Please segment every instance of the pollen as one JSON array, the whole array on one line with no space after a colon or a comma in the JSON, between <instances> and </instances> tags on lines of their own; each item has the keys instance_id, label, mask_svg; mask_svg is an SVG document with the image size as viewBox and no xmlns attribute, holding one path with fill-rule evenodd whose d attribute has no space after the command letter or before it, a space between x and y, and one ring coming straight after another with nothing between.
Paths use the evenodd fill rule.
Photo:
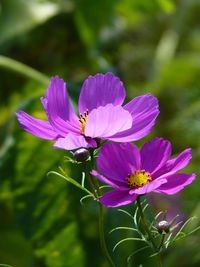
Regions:
<instances>
[{"instance_id":1,"label":"pollen","mask_svg":"<svg viewBox=\"0 0 200 267\"><path fill-rule=\"evenodd\" d=\"M144 186L146 184L150 183L152 179L149 173L144 170L136 170L138 171L134 171L131 175L129 174L127 178L127 181L130 188L138 188Z\"/></svg>"},{"instance_id":2,"label":"pollen","mask_svg":"<svg viewBox=\"0 0 200 267\"><path fill-rule=\"evenodd\" d=\"M88 110L84 112L84 114L83 116L80 112L79 119L79 121L81 125L80 130L81 133L84 134L86 122L88 118L89 114L88 116Z\"/></svg>"}]
</instances>

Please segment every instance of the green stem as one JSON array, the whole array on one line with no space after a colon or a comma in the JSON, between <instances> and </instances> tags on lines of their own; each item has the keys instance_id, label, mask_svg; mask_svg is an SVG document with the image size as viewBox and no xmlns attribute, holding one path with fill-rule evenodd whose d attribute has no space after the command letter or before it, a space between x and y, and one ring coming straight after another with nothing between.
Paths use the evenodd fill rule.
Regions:
<instances>
[{"instance_id":1,"label":"green stem","mask_svg":"<svg viewBox=\"0 0 200 267\"><path fill-rule=\"evenodd\" d=\"M144 230L147 234L149 239L150 240L155 251L156 253L157 251L157 247L152 235L150 230L149 229L148 224L144 215L141 204L140 197L139 195L137 198L137 204L141 219L141 222Z\"/></svg>"},{"instance_id":2,"label":"green stem","mask_svg":"<svg viewBox=\"0 0 200 267\"><path fill-rule=\"evenodd\" d=\"M96 199L98 199L98 195L93 179L93 178L89 173L88 178L89 184L95 198Z\"/></svg>"},{"instance_id":3,"label":"green stem","mask_svg":"<svg viewBox=\"0 0 200 267\"><path fill-rule=\"evenodd\" d=\"M94 149L90 149L90 158L91 156L90 163L91 161L88 172L89 174L89 182L91 185L94 191L94 194L96 198L97 200L98 198L101 194L100 189L99 191L99 187L98 180L94 179L95 178L91 175L90 174L90 170L93 169L94 169Z\"/></svg>"},{"instance_id":4,"label":"green stem","mask_svg":"<svg viewBox=\"0 0 200 267\"><path fill-rule=\"evenodd\" d=\"M101 203L97 203L99 204L99 232L100 242L101 248L105 256L111 267L115 267L115 265L110 255L106 244L104 228L104 208L102 204ZM94 177L89 174L89 182L92 188L95 198L99 199L98 198L101 194L99 189L99 185L95 182ZM90 152L91 160L90 169L93 169L94 163L94 150L91 149Z\"/></svg>"},{"instance_id":5,"label":"green stem","mask_svg":"<svg viewBox=\"0 0 200 267\"><path fill-rule=\"evenodd\" d=\"M159 247L158 248L159 252L160 251L164 243L166 234L162 234L162 235Z\"/></svg>"},{"instance_id":6,"label":"green stem","mask_svg":"<svg viewBox=\"0 0 200 267\"><path fill-rule=\"evenodd\" d=\"M91 157L90 161L87 161L84 163L85 173L88 173L87 177L89 184L91 190L96 200L97 198L98 200L98 194L99 196L95 183L94 178L90 173L91 169L93 169L93 164L94 166L93 159L93 150L90 150L90 157Z\"/></svg>"},{"instance_id":7,"label":"green stem","mask_svg":"<svg viewBox=\"0 0 200 267\"><path fill-rule=\"evenodd\" d=\"M110 265L110 266L115 267L115 266L114 262L113 262L108 250L106 243L104 229L104 209L103 204L102 206L99 202L99 232L101 248L108 261Z\"/></svg>"},{"instance_id":8,"label":"green stem","mask_svg":"<svg viewBox=\"0 0 200 267\"><path fill-rule=\"evenodd\" d=\"M34 80L35 80L45 85L45 86L48 85L49 81L49 78L45 75L38 71L22 63L8 57L0 55L0 67L16 72Z\"/></svg>"},{"instance_id":9,"label":"green stem","mask_svg":"<svg viewBox=\"0 0 200 267\"><path fill-rule=\"evenodd\" d=\"M140 196L137 197L137 202L138 210L140 214L142 226L143 226L143 230L145 231L148 236L149 239L151 243L155 253L156 253L160 250L158 249L151 232L149 228L148 223L143 212L142 206L141 205ZM157 255L158 262L158 266L161 267L162 267L162 264L161 259L159 255Z\"/></svg>"}]
</instances>

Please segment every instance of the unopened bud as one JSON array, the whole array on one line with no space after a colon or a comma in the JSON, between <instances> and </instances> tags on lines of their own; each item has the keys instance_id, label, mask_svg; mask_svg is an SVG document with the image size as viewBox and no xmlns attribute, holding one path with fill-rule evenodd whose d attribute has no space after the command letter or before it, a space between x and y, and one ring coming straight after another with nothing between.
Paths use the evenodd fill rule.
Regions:
<instances>
[{"instance_id":1,"label":"unopened bud","mask_svg":"<svg viewBox=\"0 0 200 267\"><path fill-rule=\"evenodd\" d=\"M88 150L84 148L79 148L81 149L76 150L73 154L74 157L77 162L85 162L90 156L90 154Z\"/></svg>"},{"instance_id":2,"label":"unopened bud","mask_svg":"<svg viewBox=\"0 0 200 267\"><path fill-rule=\"evenodd\" d=\"M171 227L170 223L164 220L160 221L157 225L157 229L160 234L165 234L169 233L170 229L170 225Z\"/></svg>"}]
</instances>

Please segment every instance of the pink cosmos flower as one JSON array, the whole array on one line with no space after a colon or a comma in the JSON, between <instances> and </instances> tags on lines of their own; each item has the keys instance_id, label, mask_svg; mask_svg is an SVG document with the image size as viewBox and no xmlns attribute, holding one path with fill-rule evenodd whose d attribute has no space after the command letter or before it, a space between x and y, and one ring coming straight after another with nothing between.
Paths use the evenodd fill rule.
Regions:
<instances>
[{"instance_id":1,"label":"pink cosmos flower","mask_svg":"<svg viewBox=\"0 0 200 267\"><path fill-rule=\"evenodd\" d=\"M52 78L45 97L41 99L43 106L48 118L48 122L34 118L22 111L16 113L21 127L28 132L40 138L51 140L55 140L54 148L70 150L76 149L82 147L97 147L97 139L109 140L119 142L126 142L138 140L147 135L151 130L159 113L158 102L156 98L150 94L136 97L128 103L122 106L125 98L125 90L123 84L119 78L110 73L98 74L94 76L89 76L85 81L82 87L78 102L79 116L76 115L72 106L70 103L68 93L66 87L65 82L57 76Z\"/></svg>"},{"instance_id":2,"label":"pink cosmos flower","mask_svg":"<svg viewBox=\"0 0 200 267\"><path fill-rule=\"evenodd\" d=\"M114 190L104 194L99 200L104 205L108 207L114 207L126 205L136 200L137 196L152 192L162 193L169 195L177 193L187 185L193 182L195 178L195 174L190 174L178 173L176 172L185 167L189 162L191 158L191 149L186 149L176 157L170 160L171 150L171 143L161 138L154 138L152 141L145 143L140 151L138 149L135 145L130 143L116 144L104 144L97 160L98 173L95 169L91 173L92 175L114 188Z\"/></svg>"}]
</instances>

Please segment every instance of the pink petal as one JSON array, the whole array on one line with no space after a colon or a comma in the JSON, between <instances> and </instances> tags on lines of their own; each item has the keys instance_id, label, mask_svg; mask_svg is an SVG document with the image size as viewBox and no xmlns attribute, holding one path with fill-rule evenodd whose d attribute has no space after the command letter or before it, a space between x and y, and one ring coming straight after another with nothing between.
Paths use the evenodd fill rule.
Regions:
<instances>
[{"instance_id":1,"label":"pink petal","mask_svg":"<svg viewBox=\"0 0 200 267\"><path fill-rule=\"evenodd\" d=\"M124 182L128 175L129 174L133 174L131 173L135 170L140 169L140 155L139 151L135 145L133 144L127 143L123 143L125 144L104 144L97 159L97 166L101 173L105 176L114 180L119 180Z\"/></svg>"},{"instance_id":2,"label":"pink petal","mask_svg":"<svg viewBox=\"0 0 200 267\"><path fill-rule=\"evenodd\" d=\"M171 146L170 142L165 140L162 138L154 138L153 140L148 142L144 144L140 152L141 154L142 169L152 174L154 172L162 167L170 157L171 153Z\"/></svg>"},{"instance_id":3,"label":"pink petal","mask_svg":"<svg viewBox=\"0 0 200 267\"><path fill-rule=\"evenodd\" d=\"M53 147L57 149L73 150L76 149L83 147L87 148L92 147L96 147L96 142L92 139L88 139L88 140L82 135L77 135L70 133L64 138L59 138L55 143Z\"/></svg>"},{"instance_id":4,"label":"pink petal","mask_svg":"<svg viewBox=\"0 0 200 267\"><path fill-rule=\"evenodd\" d=\"M188 164L192 157L191 154L191 149L189 148L187 149L186 149L175 158L171 160L168 160L161 169L160 169L153 174L154 177L157 177L162 175L168 173L172 174L178 171L183 168Z\"/></svg>"},{"instance_id":5,"label":"pink petal","mask_svg":"<svg viewBox=\"0 0 200 267\"><path fill-rule=\"evenodd\" d=\"M64 121L64 120L57 116L54 116L53 119L50 120L50 122L53 127L60 136L64 137L69 133L77 134L78 136L80 133L80 125L77 120L77 123L76 123L68 121Z\"/></svg>"},{"instance_id":6,"label":"pink petal","mask_svg":"<svg viewBox=\"0 0 200 267\"><path fill-rule=\"evenodd\" d=\"M104 206L108 207L112 207L112 208L120 206L127 205L131 203L136 200L137 196L138 195L131 195L127 192L129 191L125 191L113 190L115 191L111 191L103 195L99 200Z\"/></svg>"},{"instance_id":7,"label":"pink petal","mask_svg":"<svg viewBox=\"0 0 200 267\"><path fill-rule=\"evenodd\" d=\"M162 185L158 188L157 188L156 192L167 194L169 195L174 194L178 192L184 188L186 186L192 183L194 180L196 176L194 173L192 174L173 174L167 177L167 183L166 183Z\"/></svg>"},{"instance_id":8,"label":"pink petal","mask_svg":"<svg viewBox=\"0 0 200 267\"><path fill-rule=\"evenodd\" d=\"M107 104L109 105L92 110L88 117L85 128L85 135L94 138L106 138L124 130L129 129L132 125L132 117L129 112L125 110L120 106L114 106L111 104Z\"/></svg>"},{"instance_id":9,"label":"pink petal","mask_svg":"<svg viewBox=\"0 0 200 267\"><path fill-rule=\"evenodd\" d=\"M71 121L76 120L76 115L74 111L72 106L71 106L66 86L65 82L60 78L57 76L51 78L51 82L46 92L46 104L43 99L43 103L44 107L46 106L47 113L49 114L49 110L50 112L52 117L57 116L66 121L66 120Z\"/></svg>"},{"instance_id":10,"label":"pink petal","mask_svg":"<svg viewBox=\"0 0 200 267\"><path fill-rule=\"evenodd\" d=\"M64 137L67 133L71 132L79 134L80 130L80 126L76 115L70 103L69 98L67 91L66 86L63 80L56 76L51 79L51 82L47 90L45 98L41 99L42 102L49 119L49 121L53 127L60 135Z\"/></svg>"},{"instance_id":11,"label":"pink petal","mask_svg":"<svg viewBox=\"0 0 200 267\"><path fill-rule=\"evenodd\" d=\"M158 101L155 97L150 94L145 95L137 97L124 106L124 109L128 110L131 114L133 118L133 124L131 128L123 132L119 133L118 133L110 138L109 139L113 141L120 142L126 142L135 141L140 139L147 135L151 130L153 127L155 123L155 121L159 113Z\"/></svg>"},{"instance_id":12,"label":"pink petal","mask_svg":"<svg viewBox=\"0 0 200 267\"><path fill-rule=\"evenodd\" d=\"M109 178L109 179L104 176L100 174L95 170L91 170L93 171L89 172L99 180L102 182L107 184L113 187L113 188L117 188L121 190L123 189L126 190L128 189L127 184L126 185L125 181L121 181L112 179Z\"/></svg>"},{"instance_id":13,"label":"pink petal","mask_svg":"<svg viewBox=\"0 0 200 267\"><path fill-rule=\"evenodd\" d=\"M89 76L85 81L82 87L79 99L79 105L78 103L80 113L84 113L86 110L90 111L101 106L104 106L110 103L114 105L121 105L123 102L125 98L125 90L122 81L111 73L107 73L105 74L97 74L94 76Z\"/></svg>"},{"instance_id":14,"label":"pink petal","mask_svg":"<svg viewBox=\"0 0 200 267\"><path fill-rule=\"evenodd\" d=\"M20 111L16 113L16 117L17 116L21 127L25 130L31 134L40 138L50 140L54 140L58 138L58 134L57 133L52 127L49 123L49 122L41 120L34 118L26 113L22 111Z\"/></svg>"},{"instance_id":15,"label":"pink petal","mask_svg":"<svg viewBox=\"0 0 200 267\"><path fill-rule=\"evenodd\" d=\"M164 184L168 181L167 180L166 178L159 178L161 179L156 179L150 182L150 183L143 186L139 188L130 190L129 193L130 195L135 194L142 195L153 191L159 187L163 184Z\"/></svg>"}]
</instances>

